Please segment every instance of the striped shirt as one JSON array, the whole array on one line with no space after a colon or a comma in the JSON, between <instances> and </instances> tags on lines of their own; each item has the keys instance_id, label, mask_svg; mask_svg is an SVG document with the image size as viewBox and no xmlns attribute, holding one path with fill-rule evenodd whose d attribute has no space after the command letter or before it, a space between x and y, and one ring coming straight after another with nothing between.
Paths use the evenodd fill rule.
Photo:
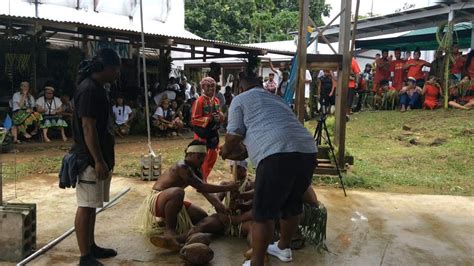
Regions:
<instances>
[{"instance_id":1,"label":"striped shirt","mask_svg":"<svg viewBox=\"0 0 474 266\"><path fill-rule=\"evenodd\" d=\"M262 88L258 87L247 91L235 97L230 105L227 129L228 134L243 136L243 141L246 146L250 158L254 166L258 167L259 162L263 159L271 155L279 153L297 152L306 153L316 153L317 149L313 138L309 132L297 119L293 112L282 98L276 95L270 93Z\"/></svg>"}]
</instances>

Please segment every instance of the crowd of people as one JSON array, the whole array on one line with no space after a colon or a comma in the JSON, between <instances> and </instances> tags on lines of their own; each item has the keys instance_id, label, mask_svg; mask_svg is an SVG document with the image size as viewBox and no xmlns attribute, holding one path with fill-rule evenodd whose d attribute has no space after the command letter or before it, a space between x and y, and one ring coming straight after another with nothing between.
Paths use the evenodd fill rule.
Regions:
<instances>
[{"instance_id":1,"label":"crowd of people","mask_svg":"<svg viewBox=\"0 0 474 266\"><path fill-rule=\"evenodd\" d=\"M353 111L358 111L363 107L378 109L395 109L398 103L401 113L416 108L420 108L432 110L441 107L447 89L449 106L454 108L468 110L474 106L474 86L472 82L474 78L474 50L464 56L458 46L454 44L451 54L446 55L453 58L448 76L449 86L445 89L444 60L445 55L438 51L431 63L420 58L421 54L419 48L413 52L413 58L409 52L403 59L401 48L395 49L393 55L389 55L389 50L382 50L381 54L377 54L375 61L371 64L366 64L362 72L353 64L351 71L351 80L354 80L353 86L349 86L349 95L356 95L360 96L355 106L351 96L348 99L348 115Z\"/></svg>"},{"instance_id":2,"label":"crowd of people","mask_svg":"<svg viewBox=\"0 0 474 266\"><path fill-rule=\"evenodd\" d=\"M12 125L11 129L14 143L18 144L22 142L18 139L21 137L28 140L37 135L46 142L51 142L49 136L50 130L57 129L60 133L61 137L63 141L67 141L67 137L65 131L72 116L73 108L69 96L64 95L60 98L56 96L54 87L48 85L44 87L41 97L35 98L30 90L30 84L25 81L20 83L20 88L18 92L14 93L10 101L10 105L12 113Z\"/></svg>"}]
</instances>

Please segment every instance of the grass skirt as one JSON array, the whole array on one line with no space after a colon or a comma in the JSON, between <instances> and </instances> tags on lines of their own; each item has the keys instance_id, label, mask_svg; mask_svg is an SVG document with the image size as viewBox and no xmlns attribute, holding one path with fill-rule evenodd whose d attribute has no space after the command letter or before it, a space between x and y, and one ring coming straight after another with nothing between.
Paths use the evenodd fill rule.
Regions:
<instances>
[{"instance_id":1,"label":"grass skirt","mask_svg":"<svg viewBox=\"0 0 474 266\"><path fill-rule=\"evenodd\" d=\"M164 222L160 222L157 218L156 213L156 202L160 193L161 192L155 191L151 191L142 203L135 217L135 224L138 230L145 235L150 236L164 233ZM187 232L191 229L193 225L191 219L188 214L185 207L184 205L178 215L176 231L177 234L182 234Z\"/></svg>"}]
</instances>

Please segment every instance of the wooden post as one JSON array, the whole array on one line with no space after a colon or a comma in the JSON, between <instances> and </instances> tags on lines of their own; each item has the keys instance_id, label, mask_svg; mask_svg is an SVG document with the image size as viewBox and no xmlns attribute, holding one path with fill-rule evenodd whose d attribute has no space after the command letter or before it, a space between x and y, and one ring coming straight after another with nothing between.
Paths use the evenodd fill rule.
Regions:
<instances>
[{"instance_id":1,"label":"wooden post","mask_svg":"<svg viewBox=\"0 0 474 266\"><path fill-rule=\"evenodd\" d=\"M471 23L471 50L474 50L474 20L472 20Z\"/></svg>"},{"instance_id":2,"label":"wooden post","mask_svg":"<svg viewBox=\"0 0 474 266\"><path fill-rule=\"evenodd\" d=\"M338 71L338 76L336 92L335 135L335 144L338 149L338 154L337 159L341 168L345 167L344 157L345 155L345 144L346 122L347 100L349 78L352 58L351 53L349 49L351 28L351 8L352 0L341 0L341 9L345 9L341 16L339 38L339 44L338 53L343 55L342 70Z\"/></svg>"},{"instance_id":3,"label":"wooden post","mask_svg":"<svg viewBox=\"0 0 474 266\"><path fill-rule=\"evenodd\" d=\"M305 90L306 70L307 40L306 40L308 24L309 8L309 0L299 0L299 29L297 53L297 63L298 61L297 70L298 75L296 83L296 100L295 105L299 121L304 124L305 104Z\"/></svg>"}]
</instances>

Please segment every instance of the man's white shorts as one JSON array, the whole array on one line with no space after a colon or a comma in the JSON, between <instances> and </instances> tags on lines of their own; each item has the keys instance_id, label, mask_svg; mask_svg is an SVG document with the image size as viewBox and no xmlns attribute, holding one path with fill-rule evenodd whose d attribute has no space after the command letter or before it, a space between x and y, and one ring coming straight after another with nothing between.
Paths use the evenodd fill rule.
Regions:
<instances>
[{"instance_id":1,"label":"man's white shorts","mask_svg":"<svg viewBox=\"0 0 474 266\"><path fill-rule=\"evenodd\" d=\"M103 180L98 180L94 167L88 166L84 172L78 176L78 183L76 189L77 203L79 207L98 208L103 207L103 203L109 201L110 191L110 186L112 173L107 179Z\"/></svg>"}]
</instances>

